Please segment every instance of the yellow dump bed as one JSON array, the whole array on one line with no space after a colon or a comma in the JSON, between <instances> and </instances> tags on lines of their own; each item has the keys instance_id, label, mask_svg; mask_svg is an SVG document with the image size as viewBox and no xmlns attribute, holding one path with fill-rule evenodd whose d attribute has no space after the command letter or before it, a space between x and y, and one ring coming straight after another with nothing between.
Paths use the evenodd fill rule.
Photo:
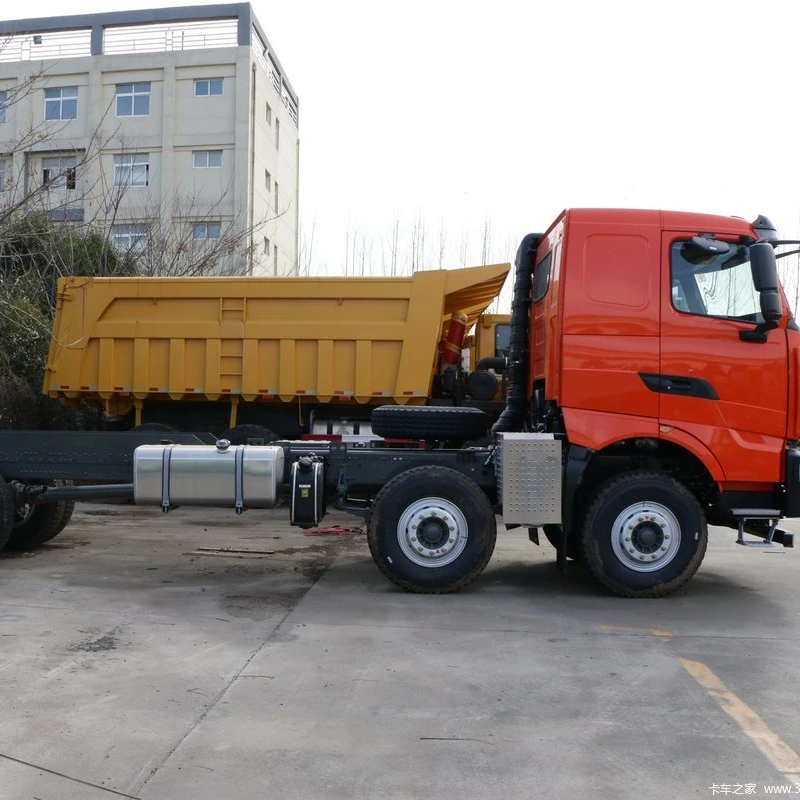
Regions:
<instances>
[{"instance_id":1,"label":"yellow dump bed","mask_svg":"<svg viewBox=\"0 0 800 800\"><path fill-rule=\"evenodd\" d=\"M109 413L124 414L136 401L238 398L242 401L267 400L290 402L300 397L323 403L335 401L422 403L429 397L439 341L452 312L467 313L471 325L499 293L511 265L504 264L463 269L418 272L406 278L67 278L59 280L59 296L43 391L53 397L103 401Z\"/></svg>"}]
</instances>

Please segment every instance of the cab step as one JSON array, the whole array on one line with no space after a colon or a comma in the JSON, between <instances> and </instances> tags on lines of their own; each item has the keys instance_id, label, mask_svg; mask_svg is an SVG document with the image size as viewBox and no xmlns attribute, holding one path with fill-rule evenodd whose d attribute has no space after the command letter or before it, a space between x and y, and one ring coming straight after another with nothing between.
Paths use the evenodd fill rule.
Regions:
<instances>
[{"instance_id":1,"label":"cab step","mask_svg":"<svg viewBox=\"0 0 800 800\"><path fill-rule=\"evenodd\" d=\"M738 522L738 537L736 543L745 547L770 548L776 544L781 544L786 548L793 548L793 534L782 530L777 527L781 514L780 509L758 508L736 508L731 510L731 514ZM746 524L751 520L756 520L769 523L762 531L756 531L751 528L746 533L759 537L762 541L745 540L744 536Z\"/></svg>"}]
</instances>

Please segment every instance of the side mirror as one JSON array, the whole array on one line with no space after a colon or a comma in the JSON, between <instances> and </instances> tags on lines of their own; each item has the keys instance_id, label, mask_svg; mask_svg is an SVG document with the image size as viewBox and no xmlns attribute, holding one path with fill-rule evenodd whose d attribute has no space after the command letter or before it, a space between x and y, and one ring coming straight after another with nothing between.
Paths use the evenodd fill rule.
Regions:
<instances>
[{"instance_id":1,"label":"side mirror","mask_svg":"<svg viewBox=\"0 0 800 800\"><path fill-rule=\"evenodd\" d=\"M760 306L762 315L765 323L770 327L774 327L779 323L783 316L783 308L780 293L776 290L765 290L760 293Z\"/></svg>"},{"instance_id":2,"label":"side mirror","mask_svg":"<svg viewBox=\"0 0 800 800\"><path fill-rule=\"evenodd\" d=\"M750 257L752 278L756 290L760 292L778 292L778 281L777 265L773 246L766 242L756 242L750 246Z\"/></svg>"}]
</instances>

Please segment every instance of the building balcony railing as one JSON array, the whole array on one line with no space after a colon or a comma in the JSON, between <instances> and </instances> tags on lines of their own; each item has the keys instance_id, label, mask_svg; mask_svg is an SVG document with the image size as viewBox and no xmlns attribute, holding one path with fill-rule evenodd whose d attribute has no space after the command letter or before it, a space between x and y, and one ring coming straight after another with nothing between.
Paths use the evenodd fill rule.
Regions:
<instances>
[{"instance_id":1,"label":"building balcony railing","mask_svg":"<svg viewBox=\"0 0 800 800\"><path fill-rule=\"evenodd\" d=\"M146 25L110 27L104 30L103 53L108 54L163 52L230 47L237 47L237 21L233 19Z\"/></svg>"}]
</instances>

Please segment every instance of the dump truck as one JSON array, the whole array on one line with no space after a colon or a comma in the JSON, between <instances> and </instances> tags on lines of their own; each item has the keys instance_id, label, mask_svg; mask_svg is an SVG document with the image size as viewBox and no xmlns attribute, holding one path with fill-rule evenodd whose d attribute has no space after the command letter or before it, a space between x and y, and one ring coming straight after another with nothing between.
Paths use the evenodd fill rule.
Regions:
<instances>
[{"instance_id":1,"label":"dump truck","mask_svg":"<svg viewBox=\"0 0 800 800\"><path fill-rule=\"evenodd\" d=\"M338 278L66 278L59 280L52 340L44 377L43 392L66 403L79 401L102 408L110 429L209 431L236 444L309 435L370 436L370 412L376 405L467 404L500 414L503 353L492 346L495 333L500 333L500 346L507 342L507 316L483 314L502 289L510 264L461 269L420 271L408 277ZM469 373L461 368L462 350L474 359ZM492 359L490 368L478 369L485 356ZM473 327L477 332L465 343L465 334Z\"/></svg>"},{"instance_id":2,"label":"dump truck","mask_svg":"<svg viewBox=\"0 0 800 800\"><path fill-rule=\"evenodd\" d=\"M777 261L787 244L764 216L750 223L741 218L655 210L573 209L562 212L543 233L524 236L516 256L504 411L492 425L487 447L468 444L486 433L491 421L481 409L453 406L382 405L372 411L371 424L384 442L278 441L268 445L237 445L202 434L172 433L167 439L147 432L3 432L0 441L0 537L12 546L25 546L58 533L76 499L115 497L168 510L185 505L222 505L236 510L271 508L284 500L291 525L317 527L330 505L365 518L370 552L380 570L394 583L413 592L452 592L476 580L489 562L496 543L498 514L505 528L523 528L532 541L550 540L562 570L570 559L583 562L601 585L623 597L659 597L688 583L706 553L709 525L724 526L746 547L792 547L793 535L779 527L781 518L800 516L800 332L778 278ZM423 448L393 446L393 437L425 441Z\"/></svg>"}]
</instances>

